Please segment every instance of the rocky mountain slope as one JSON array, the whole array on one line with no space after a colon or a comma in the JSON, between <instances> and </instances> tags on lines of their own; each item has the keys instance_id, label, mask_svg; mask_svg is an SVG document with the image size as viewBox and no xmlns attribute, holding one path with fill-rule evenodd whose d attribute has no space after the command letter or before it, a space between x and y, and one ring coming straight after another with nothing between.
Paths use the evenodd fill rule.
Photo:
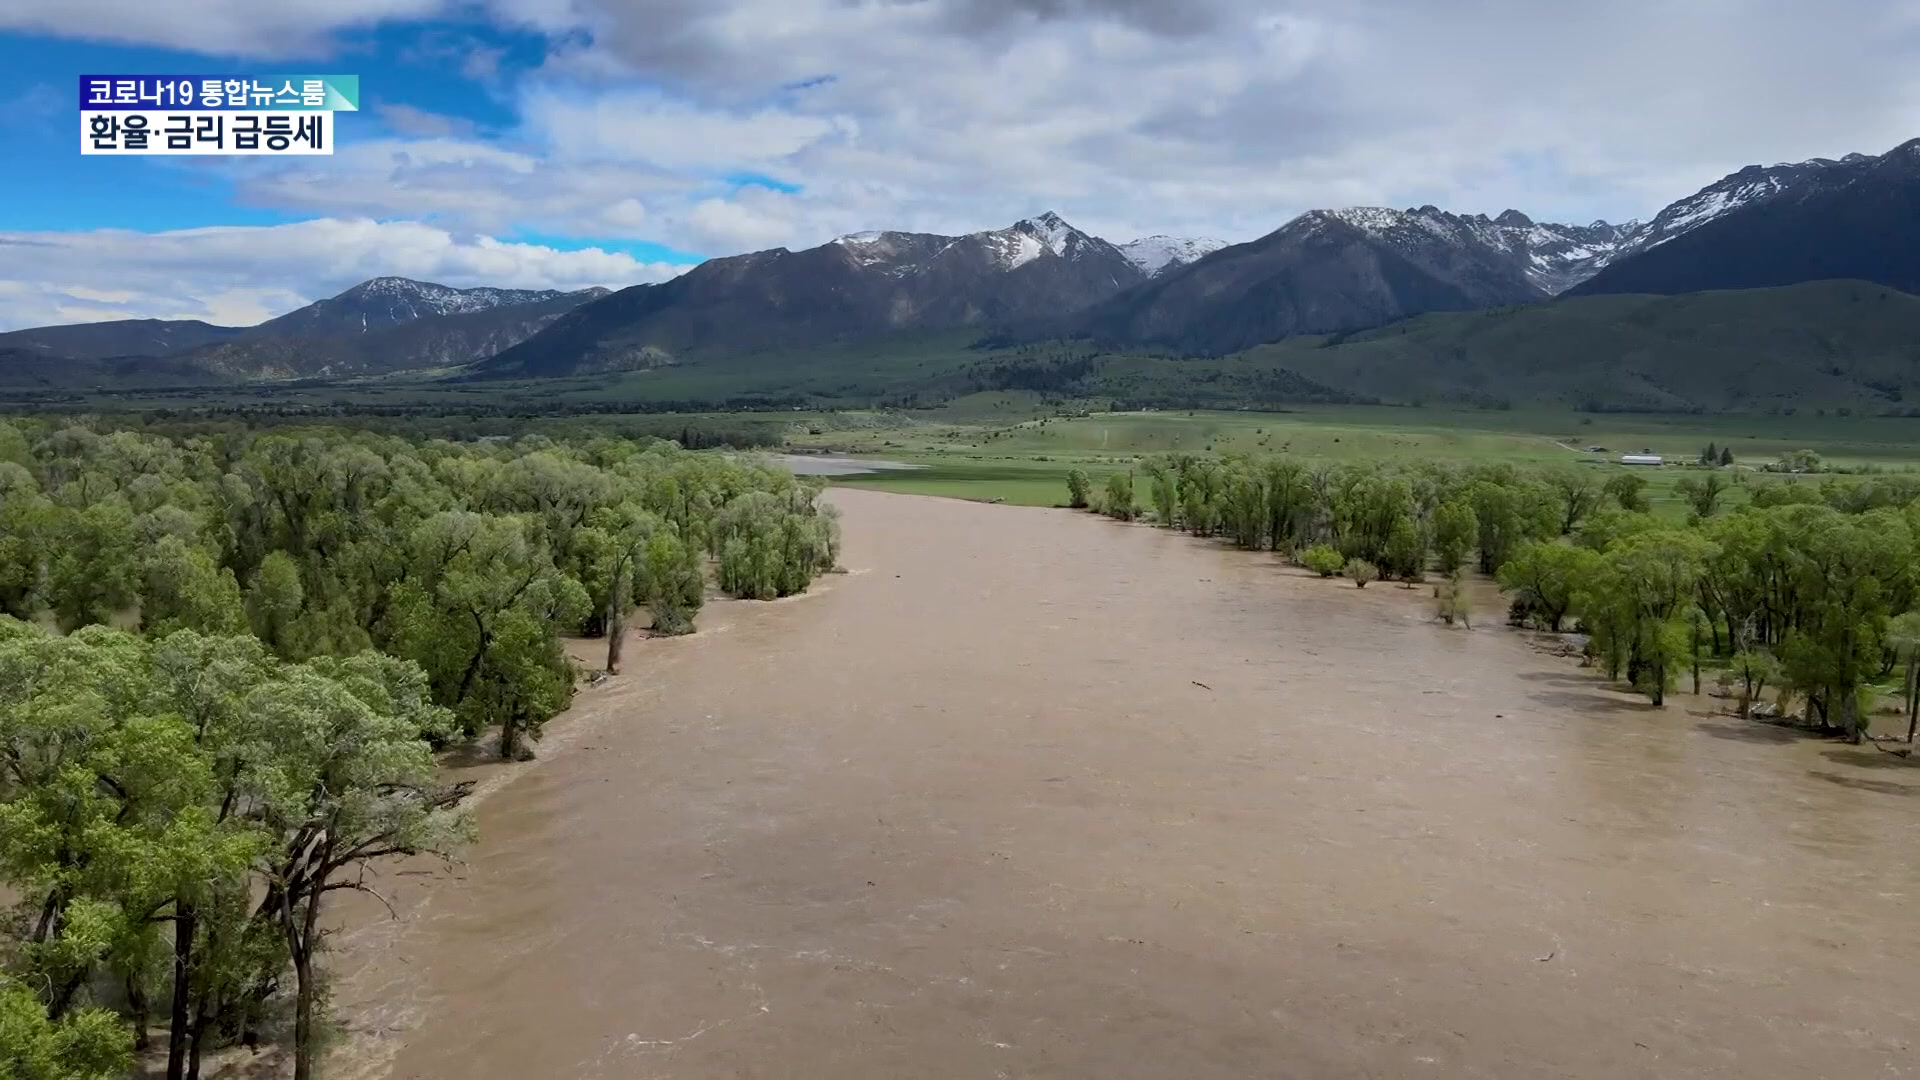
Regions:
<instances>
[{"instance_id":1,"label":"rocky mountain slope","mask_svg":"<svg viewBox=\"0 0 1920 1080\"><path fill-rule=\"evenodd\" d=\"M577 309L545 331L475 368L479 375L539 376L647 368L717 354L798 348L912 332L1014 324L1078 310L1145 279L1145 274L1113 244L1078 230L1051 212L1000 229L956 236L886 231L854 234L798 253L784 248L709 261L666 283L633 287Z\"/></svg>"},{"instance_id":2,"label":"rocky mountain slope","mask_svg":"<svg viewBox=\"0 0 1920 1080\"><path fill-rule=\"evenodd\" d=\"M1545 299L1606 262L1634 237L1637 224L1573 226L1540 224L1513 210L1496 217L1455 215L1426 205L1409 211L1365 207L1308 212L1254 242L1223 248L1097 305L1078 321L1077 331L1106 344L1208 354L1231 352L1292 335L1343 331L1379 325L1422 312L1464 310Z\"/></svg>"},{"instance_id":3,"label":"rocky mountain slope","mask_svg":"<svg viewBox=\"0 0 1920 1080\"><path fill-rule=\"evenodd\" d=\"M1620 293L1674 294L1719 289L1763 288L1819 280L1852 279L1871 281L1909 292L1920 292L1920 138L1877 156L1850 154L1838 160L1822 159L1770 166L1749 166L1664 209L1642 232L1631 251L1573 290L1581 294Z\"/></svg>"}]
</instances>

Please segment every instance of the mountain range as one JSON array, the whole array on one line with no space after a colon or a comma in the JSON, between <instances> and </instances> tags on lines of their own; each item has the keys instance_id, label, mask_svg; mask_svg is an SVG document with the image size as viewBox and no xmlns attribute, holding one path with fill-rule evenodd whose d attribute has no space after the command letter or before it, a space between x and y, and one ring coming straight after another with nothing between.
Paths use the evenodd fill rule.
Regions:
<instances>
[{"instance_id":1,"label":"mountain range","mask_svg":"<svg viewBox=\"0 0 1920 1080\"><path fill-rule=\"evenodd\" d=\"M1313 209L1250 243L1152 236L1119 245L1080 230L1050 211L999 229L960 235L883 231L852 234L803 251L782 248L710 260L665 283L574 292L462 289L384 276L252 328L217 327L202 322L135 320L0 333L0 385L28 386L443 375L478 381L566 376L610 381L621 372L726 365L732 370L773 369L824 350L869 354L881 365L915 337L967 335L991 350L1064 340L1089 353L1226 356L1282 341L1261 355L1300 354L1292 343L1333 335L1327 355L1297 361L1322 386L1343 384L1323 363L1356 334L1423 316L1595 304L1604 294L1685 295L1711 290L1756 290L1842 280L1920 293L1920 139L1884 153L1743 168L1641 221L1556 225L1510 209L1494 217L1451 213L1435 207ZM1423 353L1421 384L1443 398L1450 372L1473 368L1487 339L1476 331L1456 340L1429 330L1419 340L1452 340L1443 354ZM1556 334L1594 331L1579 318L1524 318L1502 337L1501 355L1560 349ZM1732 310L1727 304L1658 308L1663 334L1731 340L1725 328L1687 323ZM1875 301L1876 384L1888 386L1886 320L1906 318L1910 306ZM1849 318L1864 309L1802 291L1830 318ZM1652 373L1633 401L1671 404L1685 397L1647 391ZM1639 356L1668 355L1657 343L1633 337ZM1589 370L1577 394L1606 393ZM857 397L858 376L842 388Z\"/></svg>"},{"instance_id":2,"label":"mountain range","mask_svg":"<svg viewBox=\"0 0 1920 1080\"><path fill-rule=\"evenodd\" d=\"M252 327L227 327L186 320L124 320L29 329L0 334L0 384L21 386L119 383L130 377L141 383L350 377L463 365L489 357L532 336L569 310L609 294L604 287L569 292L481 288L461 289L396 277L381 277Z\"/></svg>"}]
</instances>

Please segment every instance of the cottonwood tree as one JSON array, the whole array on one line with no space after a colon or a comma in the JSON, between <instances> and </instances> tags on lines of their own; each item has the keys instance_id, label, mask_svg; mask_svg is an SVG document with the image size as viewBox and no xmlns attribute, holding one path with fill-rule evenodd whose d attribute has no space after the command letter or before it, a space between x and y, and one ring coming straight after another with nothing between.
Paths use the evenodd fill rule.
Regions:
<instances>
[{"instance_id":1,"label":"cottonwood tree","mask_svg":"<svg viewBox=\"0 0 1920 1080\"><path fill-rule=\"evenodd\" d=\"M1720 497L1727 488L1725 477L1717 473L1709 473L1702 477L1685 477L1676 484L1675 489L1688 503L1694 516L1702 519L1712 517L1717 508Z\"/></svg>"},{"instance_id":2,"label":"cottonwood tree","mask_svg":"<svg viewBox=\"0 0 1920 1080\"><path fill-rule=\"evenodd\" d=\"M1622 471L1614 474L1603 486L1604 495L1612 498L1620 510L1644 513L1650 511L1651 506L1645 494L1648 485L1645 477L1635 473Z\"/></svg>"},{"instance_id":3,"label":"cottonwood tree","mask_svg":"<svg viewBox=\"0 0 1920 1080\"><path fill-rule=\"evenodd\" d=\"M1584 518L1598 506L1602 495L1601 489L1590 473L1574 468L1563 468L1551 471L1546 478L1558 501L1561 535L1571 535Z\"/></svg>"},{"instance_id":4,"label":"cottonwood tree","mask_svg":"<svg viewBox=\"0 0 1920 1080\"><path fill-rule=\"evenodd\" d=\"M1498 571L1498 580L1502 587L1515 594L1537 618L1543 621L1548 632L1558 633L1564 620L1574 604L1576 592L1587 579L1598 556L1591 551L1550 541L1525 544Z\"/></svg>"}]
</instances>

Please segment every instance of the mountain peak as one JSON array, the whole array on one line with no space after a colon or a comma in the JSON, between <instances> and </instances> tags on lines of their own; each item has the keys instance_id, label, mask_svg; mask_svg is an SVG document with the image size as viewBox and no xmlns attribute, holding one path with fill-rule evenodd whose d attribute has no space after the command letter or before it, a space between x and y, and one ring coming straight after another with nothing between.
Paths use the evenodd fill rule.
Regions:
<instances>
[{"instance_id":1,"label":"mountain peak","mask_svg":"<svg viewBox=\"0 0 1920 1080\"><path fill-rule=\"evenodd\" d=\"M1209 238L1172 237L1162 233L1134 240L1118 246L1120 253L1140 271L1151 277L1198 260L1229 245L1225 241Z\"/></svg>"},{"instance_id":2,"label":"mountain peak","mask_svg":"<svg viewBox=\"0 0 1920 1080\"><path fill-rule=\"evenodd\" d=\"M446 286L398 276L378 276L344 290L339 296L396 295L413 295L441 291L455 291Z\"/></svg>"},{"instance_id":3,"label":"mountain peak","mask_svg":"<svg viewBox=\"0 0 1920 1080\"><path fill-rule=\"evenodd\" d=\"M1516 209L1508 208L1493 219L1496 224L1513 227L1528 227L1533 225L1534 221L1526 214Z\"/></svg>"}]
</instances>

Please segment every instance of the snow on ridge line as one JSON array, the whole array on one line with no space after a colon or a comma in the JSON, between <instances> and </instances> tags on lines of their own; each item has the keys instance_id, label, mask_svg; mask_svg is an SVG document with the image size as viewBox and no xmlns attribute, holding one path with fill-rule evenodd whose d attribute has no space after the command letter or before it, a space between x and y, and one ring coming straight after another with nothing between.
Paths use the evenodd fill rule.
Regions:
<instances>
[{"instance_id":1,"label":"snow on ridge line","mask_svg":"<svg viewBox=\"0 0 1920 1080\"><path fill-rule=\"evenodd\" d=\"M1156 234L1118 245L1117 250L1138 269L1149 276L1157 274L1170 265L1189 263L1230 245L1223 241L1210 238L1188 238Z\"/></svg>"}]
</instances>

